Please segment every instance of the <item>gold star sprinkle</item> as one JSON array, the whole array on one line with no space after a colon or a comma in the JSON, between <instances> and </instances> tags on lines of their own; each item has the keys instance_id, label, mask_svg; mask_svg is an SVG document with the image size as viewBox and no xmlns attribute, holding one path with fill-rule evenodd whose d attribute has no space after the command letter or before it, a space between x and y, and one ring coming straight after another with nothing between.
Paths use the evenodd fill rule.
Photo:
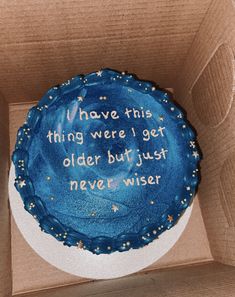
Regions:
<instances>
[{"instance_id":1,"label":"gold star sprinkle","mask_svg":"<svg viewBox=\"0 0 235 297\"><path fill-rule=\"evenodd\" d=\"M92 211L90 215L93 217L96 216L96 212L94 211Z\"/></svg>"},{"instance_id":2,"label":"gold star sprinkle","mask_svg":"<svg viewBox=\"0 0 235 297\"><path fill-rule=\"evenodd\" d=\"M102 71L98 71L97 73L96 71L97 76L101 77L102 75Z\"/></svg>"},{"instance_id":3,"label":"gold star sprinkle","mask_svg":"<svg viewBox=\"0 0 235 297\"><path fill-rule=\"evenodd\" d=\"M114 204L112 206L112 210L115 214L119 209L118 206Z\"/></svg>"},{"instance_id":4,"label":"gold star sprinkle","mask_svg":"<svg viewBox=\"0 0 235 297\"><path fill-rule=\"evenodd\" d=\"M85 246L84 245L82 241L81 239L78 243L77 241L77 248L81 249Z\"/></svg>"},{"instance_id":5,"label":"gold star sprinkle","mask_svg":"<svg viewBox=\"0 0 235 297\"><path fill-rule=\"evenodd\" d=\"M177 118L182 118L182 114L180 112L177 116Z\"/></svg>"},{"instance_id":6,"label":"gold star sprinkle","mask_svg":"<svg viewBox=\"0 0 235 297\"><path fill-rule=\"evenodd\" d=\"M19 187L22 188L25 186L26 186L26 182L27 181L23 180L19 182Z\"/></svg>"},{"instance_id":7,"label":"gold star sprinkle","mask_svg":"<svg viewBox=\"0 0 235 297\"><path fill-rule=\"evenodd\" d=\"M170 222L174 221L173 220L173 216L172 215L168 215L167 220Z\"/></svg>"},{"instance_id":8,"label":"gold star sprinkle","mask_svg":"<svg viewBox=\"0 0 235 297\"><path fill-rule=\"evenodd\" d=\"M197 151L193 151L192 156L196 158L195 159L199 157L199 155Z\"/></svg>"},{"instance_id":9,"label":"gold star sprinkle","mask_svg":"<svg viewBox=\"0 0 235 297\"><path fill-rule=\"evenodd\" d=\"M84 98L82 96L78 96L77 98L79 102L82 102Z\"/></svg>"},{"instance_id":10,"label":"gold star sprinkle","mask_svg":"<svg viewBox=\"0 0 235 297\"><path fill-rule=\"evenodd\" d=\"M189 142L190 146L190 147L195 148L195 141L191 141Z\"/></svg>"}]
</instances>

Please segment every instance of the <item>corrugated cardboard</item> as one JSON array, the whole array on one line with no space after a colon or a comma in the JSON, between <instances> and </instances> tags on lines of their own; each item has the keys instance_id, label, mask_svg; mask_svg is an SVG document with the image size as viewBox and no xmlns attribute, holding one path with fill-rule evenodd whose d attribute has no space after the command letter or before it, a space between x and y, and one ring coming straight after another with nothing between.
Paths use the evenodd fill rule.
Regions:
<instances>
[{"instance_id":1,"label":"corrugated cardboard","mask_svg":"<svg viewBox=\"0 0 235 297\"><path fill-rule=\"evenodd\" d=\"M11 293L12 284L11 265L11 256L10 229L10 217L9 212L8 193L8 189L7 184L8 176L9 144L9 127L8 106L1 96L0 98L0 107L1 105L0 114L0 176L1 185L0 198L0 232L1 236L0 245L0 297Z\"/></svg>"},{"instance_id":2,"label":"corrugated cardboard","mask_svg":"<svg viewBox=\"0 0 235 297\"><path fill-rule=\"evenodd\" d=\"M50 1L37 0L31 1L25 0L19 1L15 0L11 1L3 0L0 4L0 14L2 21L0 25L1 42L0 47L1 58L0 65L1 89L8 102L14 102L38 100L48 88L55 84L60 83L79 73L85 73L105 67L122 70L127 70L137 74L144 79L154 80L163 87L173 87L179 71L186 58L189 49L211 0L179 0L175 2L168 0L123 0L119 1L109 0L70 0L64 1L58 0Z\"/></svg>"},{"instance_id":3,"label":"corrugated cardboard","mask_svg":"<svg viewBox=\"0 0 235 297\"><path fill-rule=\"evenodd\" d=\"M235 12L234 1L224 0L222 1L212 1L211 5L190 49L181 74L177 82L178 86L175 88L177 97L188 112L188 117L197 130L200 144L204 155L204 160L202 163L202 182L199 190L200 204L210 244L211 251L214 259L224 263L234 265L235 261L234 195L235 166L234 162L235 142L235 108L234 101L235 79L235 63L234 59L235 47Z\"/></svg>"},{"instance_id":4,"label":"corrugated cardboard","mask_svg":"<svg viewBox=\"0 0 235 297\"><path fill-rule=\"evenodd\" d=\"M233 297L235 287L234 283L235 277L235 267L225 265L213 262L214 263L205 263L202 265L196 265L160 270L156 270L150 273L134 275L124 278L107 281L102 281L84 284L77 286L60 287L45 291L40 291L26 295L17 295L20 297L26 296L37 297L59 297L63 296L78 297L85 297L89 296L96 297L156 297L167 297L171 296L182 297L197 297L201 296L206 297Z\"/></svg>"},{"instance_id":5,"label":"corrugated cardboard","mask_svg":"<svg viewBox=\"0 0 235 297\"><path fill-rule=\"evenodd\" d=\"M177 100L187 111L188 117L197 130L199 142L203 152L204 159L202 163L202 180L191 219L182 237L168 254L148 269L155 270L164 267L187 265L183 273L175 273L168 270L168 274L159 271L157 278L170 279L162 283L166 286L171 286L170 276L178 277L173 291L175 296L198 296L204 293L207 296L235 296L233 269L229 269L229 274L224 273L228 266L212 266L204 264L201 271L190 267L191 263L214 260L235 266L235 207L234 198L235 158L235 120L234 93L235 13L234 0L179 0L175 1L151 0L110 1L106 0L50 1L5 1L0 2L0 54L0 91L3 98L0 102L0 148L1 160L0 164L1 188L0 229L3 240L0 241L0 296L10 296L16 293L55 287L54 293L44 291L36 296L73 296L88 296L97 292L88 289L94 284L62 272L51 266L36 255L23 239L13 221L10 228L9 212L7 198L7 177L10 152L9 139L13 145L16 131L23 119L30 102L38 100L49 87L62 82L71 76L108 67L137 73L142 78L157 81L162 87L173 86ZM155 272L150 272L144 278L143 274L124 279L125 283L133 282L133 286L129 286L125 294L121 291L123 283L112 281L108 292L102 291L96 296L153 296L161 284L156 281L151 284L151 278ZM85 281L86 285L78 285L67 290L58 287ZM189 273L194 274L194 281L186 285L184 278ZM196 283L202 284L206 278L205 284L210 290L202 292ZM162 296L167 296L170 291L161 287ZM79 289L83 286L88 286L84 293L79 294ZM204 270L209 272L203 278L199 276ZM136 289L142 279L146 285ZM102 286L103 282L96 282L97 286ZM11 111L8 118L8 103ZM115 289L115 284L120 287Z\"/></svg>"}]
</instances>

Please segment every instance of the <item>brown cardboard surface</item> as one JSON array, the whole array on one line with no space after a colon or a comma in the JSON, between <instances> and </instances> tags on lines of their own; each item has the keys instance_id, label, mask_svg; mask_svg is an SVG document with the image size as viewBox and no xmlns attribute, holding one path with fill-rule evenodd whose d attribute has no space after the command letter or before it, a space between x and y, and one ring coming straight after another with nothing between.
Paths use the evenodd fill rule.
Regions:
<instances>
[{"instance_id":1,"label":"brown cardboard surface","mask_svg":"<svg viewBox=\"0 0 235 297\"><path fill-rule=\"evenodd\" d=\"M234 73L235 67L233 50L228 44L224 43L218 47L192 89L192 97L194 105L194 108L200 121L206 126L214 127L221 124L225 119L230 110L233 99L233 86L235 86L234 79ZM207 108L205 108L205 102L207 102Z\"/></svg>"},{"instance_id":2,"label":"brown cardboard surface","mask_svg":"<svg viewBox=\"0 0 235 297\"><path fill-rule=\"evenodd\" d=\"M233 217L234 219L234 185L235 171L234 164L235 142L235 106L234 102L235 78L234 56L235 52L235 12L234 1L226 0L215 0L210 7L192 45L177 83L176 92L177 96L185 108L188 112L188 117L197 130L199 142L204 155L204 159L202 163L202 181L199 192L200 204L208 236L213 257L219 261L230 264L235 265L235 231Z\"/></svg>"},{"instance_id":3,"label":"brown cardboard surface","mask_svg":"<svg viewBox=\"0 0 235 297\"><path fill-rule=\"evenodd\" d=\"M234 297L235 293L235 267L225 265L213 262L196 265L159 270L141 274L134 275L114 280L94 282L77 286L70 286L37 292L25 295L16 295L20 297L26 296L33 297L66 297L64 296L77 297L93 296L96 297L134 297L151 297L155 296L160 297L167 297L171 296L178 297Z\"/></svg>"},{"instance_id":4,"label":"brown cardboard surface","mask_svg":"<svg viewBox=\"0 0 235 297\"><path fill-rule=\"evenodd\" d=\"M32 250L23 238L13 220L12 221L12 228L11 232L12 236L12 254L13 276L13 292L16 293L57 286L64 284L78 283L87 281L83 279L60 271L46 262ZM180 239L168 253L158 261L146 269L146 271L164 267L188 264L211 260L212 258L209 247L209 245L197 197L195 200L193 211L189 223ZM24 122L27 111L33 104L26 103L24 104L14 104L10 105L10 142L11 152L14 146L16 134L18 129L22 124ZM22 269L26 272L21 273ZM27 260L25 259L25 255L27 255Z\"/></svg>"},{"instance_id":5,"label":"brown cardboard surface","mask_svg":"<svg viewBox=\"0 0 235 297\"><path fill-rule=\"evenodd\" d=\"M171 85L175 88L177 98L187 111L189 119L198 131L198 138L204 157L202 164L202 180L191 219L181 238L171 251L149 269L178 265L211 259L211 250L213 258L224 263L235 265L235 229L234 208L235 148L234 60L235 48L235 5L233 0L149 0L123 0L119 1L105 0L31 1L3 0L0 4L0 57L0 92L8 102L20 102L38 100L51 85L61 82L74 75L96 70L103 67L109 67L136 73L142 78L156 81L163 87ZM11 262L10 255L12 251L12 268L14 292L44 288L86 281L62 272L51 266L36 255L23 239L13 221L12 224L12 250L9 239L10 232L7 199L7 177L9 152L8 135L7 104L0 99L0 174L3 185L0 195L0 232L6 240L0 242L0 296L11 296ZM154 296L157 291L161 297L170 296L235 296L234 279L234 271L226 266L214 264L210 266L204 265L190 274L194 268L189 266L179 276L174 270L165 275L160 271L152 278L152 271L145 280L144 274L122 279L120 285L125 290L115 287L119 280L108 282L105 288L106 282L91 282L74 287L54 290L48 292L36 293L31 296L90 296L86 294L101 296L121 296ZM28 106L24 104L16 106L12 105L10 115L11 146L13 144L16 130L22 123ZM27 253L27 263L22 255ZM211 248L208 247L207 235ZM231 273L226 274L227 268Z\"/></svg>"},{"instance_id":6,"label":"brown cardboard surface","mask_svg":"<svg viewBox=\"0 0 235 297\"><path fill-rule=\"evenodd\" d=\"M9 143L8 118L8 108L2 97L0 97L0 179L1 183L0 198L0 232L1 236L0 245L0 296L5 296L11 292L11 256L10 233L9 212L7 194L8 190L7 183L8 179Z\"/></svg>"},{"instance_id":7,"label":"brown cardboard surface","mask_svg":"<svg viewBox=\"0 0 235 297\"><path fill-rule=\"evenodd\" d=\"M56 83L65 81L70 77L80 73L85 73L106 67L138 73L140 77L158 82L163 87L173 85L180 69L180 65L184 63L187 53L209 5L212 0L178 0L174 2L170 0L127 0L116 1L110 0L87 0L47 1L39 0L31 1L27 0L19 1L15 0L11 1L3 0L0 4L0 17L2 21L0 25L1 38L0 51L2 59L0 61L1 90L8 102L13 102L37 100L42 96L44 91Z\"/></svg>"}]
</instances>

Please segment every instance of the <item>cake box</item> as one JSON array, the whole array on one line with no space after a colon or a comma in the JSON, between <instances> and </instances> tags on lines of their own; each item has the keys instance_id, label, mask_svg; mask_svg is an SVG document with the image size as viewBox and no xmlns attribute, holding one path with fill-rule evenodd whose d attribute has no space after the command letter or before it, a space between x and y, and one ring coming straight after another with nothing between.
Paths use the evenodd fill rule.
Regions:
<instances>
[{"instance_id":1,"label":"cake box","mask_svg":"<svg viewBox=\"0 0 235 297\"><path fill-rule=\"evenodd\" d=\"M39 296L67 295L66 290L72 295L80 291L81 296L92 294L113 296L124 287L129 296L136 295L137 282L139 294L148 291L148 276L157 272L158 278L167 277L166 272L162 272L162 268L168 268L168 273L172 273L176 267L188 272L193 271L194 264L199 264L212 276L217 273L223 279L225 268L219 265L216 269L206 263L219 262L228 265L235 265L234 250L234 213L235 215L233 180L235 175L234 160L234 70L234 50L235 46L234 31L235 18L234 13L234 2L230 0L185 1L170 5L159 1L147 1L114 3L106 1L101 4L99 0L85 3L68 1L49 5L38 1L36 6L27 1L19 3L1 3L1 16L2 20L1 47L2 57L0 71L1 78L0 145L1 156L0 169L2 190L1 195L2 206L0 210L0 228L3 239L0 244L0 296L10 296L33 292ZM142 272L129 278L110 282L106 285L101 281L96 282L95 286L87 279L78 278L58 270L41 259L25 242L11 217L8 202L8 176L11 156L17 130L24 120L27 110L36 103L50 86L59 83L79 73L87 73L106 67L127 70L143 78L157 82L160 86L173 89L175 100L187 111L187 116L197 130L198 138L204 157L201 166L202 180L189 223L181 238L167 254L146 270L147 276ZM228 280L222 289L219 296L227 296L232 289ZM188 296L196 290L192 285L190 293L186 284L179 291L181 295L187 291ZM212 292L217 285L216 278L204 289ZM167 285L161 289L163 294L169 293ZM195 278L200 277L195 267ZM178 283L183 279L182 275Z\"/></svg>"}]
</instances>

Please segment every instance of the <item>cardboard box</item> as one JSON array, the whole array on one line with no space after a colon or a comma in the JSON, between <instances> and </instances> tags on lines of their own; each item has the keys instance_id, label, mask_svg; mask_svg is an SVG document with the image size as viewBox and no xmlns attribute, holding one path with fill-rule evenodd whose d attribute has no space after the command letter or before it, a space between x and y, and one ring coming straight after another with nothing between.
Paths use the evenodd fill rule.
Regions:
<instances>
[{"instance_id":1,"label":"cardboard box","mask_svg":"<svg viewBox=\"0 0 235 297\"><path fill-rule=\"evenodd\" d=\"M235 106L233 102L235 87L235 69L234 65L235 39L235 3L231 0L182 0L174 1L152 0L127 0L114 1L110 0L48 1L37 0L9 1L3 0L0 4L1 31L0 90L0 176L1 185L0 198L1 203L0 212L0 296L8 296L26 294L30 296L155 296L170 296L173 291L174 296L235 296L235 246L235 189L234 185L235 169ZM198 132L198 138L204 158L201 164L202 179L190 222L179 241L164 257L141 273L118 280L93 282L67 274L48 264L35 253L24 240L10 215L7 186L10 157L15 140L16 131L23 121L28 108L43 95L48 88L77 74L90 72L107 67L136 74L141 78L154 81L161 86L174 88L176 101L187 111L187 116Z\"/></svg>"}]
</instances>

